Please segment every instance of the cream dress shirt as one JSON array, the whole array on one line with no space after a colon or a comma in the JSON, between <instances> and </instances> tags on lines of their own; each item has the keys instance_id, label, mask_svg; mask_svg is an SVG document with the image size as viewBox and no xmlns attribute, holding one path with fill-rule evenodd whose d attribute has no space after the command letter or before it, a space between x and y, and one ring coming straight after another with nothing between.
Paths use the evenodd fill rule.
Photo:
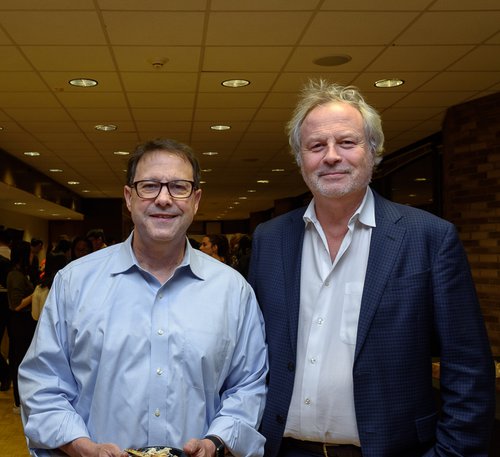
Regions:
<instances>
[{"instance_id":1,"label":"cream dress shirt","mask_svg":"<svg viewBox=\"0 0 500 457\"><path fill-rule=\"evenodd\" d=\"M360 444L356 421L354 406L352 373L358 321L369 252L372 227L375 227L374 200L372 191L368 188L362 203L350 219L347 232L336 257L332 263L324 232L315 214L314 199L303 216L306 226L302 254L300 296L300 306L295 383L284 436L304 440L338 444Z\"/></svg>"}]
</instances>

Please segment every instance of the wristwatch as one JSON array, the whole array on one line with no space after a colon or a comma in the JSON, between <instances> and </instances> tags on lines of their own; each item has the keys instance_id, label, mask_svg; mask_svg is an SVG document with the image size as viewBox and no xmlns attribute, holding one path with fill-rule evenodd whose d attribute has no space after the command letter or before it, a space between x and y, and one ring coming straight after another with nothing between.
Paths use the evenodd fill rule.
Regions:
<instances>
[{"instance_id":1,"label":"wristwatch","mask_svg":"<svg viewBox=\"0 0 500 457\"><path fill-rule=\"evenodd\" d=\"M218 436L212 435L208 435L203 439L207 439L211 441L215 444L216 450L215 457L224 457L225 453L225 445L223 441Z\"/></svg>"}]
</instances>

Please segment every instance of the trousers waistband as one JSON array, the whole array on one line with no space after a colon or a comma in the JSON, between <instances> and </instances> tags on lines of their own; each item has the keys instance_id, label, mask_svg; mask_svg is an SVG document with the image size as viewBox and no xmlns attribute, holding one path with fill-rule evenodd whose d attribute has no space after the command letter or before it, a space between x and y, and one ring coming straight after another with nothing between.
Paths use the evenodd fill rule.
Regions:
<instances>
[{"instance_id":1,"label":"trousers waistband","mask_svg":"<svg viewBox=\"0 0 500 457\"><path fill-rule=\"evenodd\" d=\"M325 457L362 457L361 447L350 444L332 444L317 442L299 440L292 438L283 438L283 444L292 448L300 449L315 454L322 455Z\"/></svg>"}]
</instances>

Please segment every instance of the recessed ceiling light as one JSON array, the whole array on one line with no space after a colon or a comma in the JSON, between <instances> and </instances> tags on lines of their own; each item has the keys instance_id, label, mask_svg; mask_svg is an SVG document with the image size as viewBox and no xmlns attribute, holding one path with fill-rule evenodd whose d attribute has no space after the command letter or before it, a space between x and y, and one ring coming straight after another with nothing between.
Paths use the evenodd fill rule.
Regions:
<instances>
[{"instance_id":1,"label":"recessed ceiling light","mask_svg":"<svg viewBox=\"0 0 500 457\"><path fill-rule=\"evenodd\" d=\"M231 204L235 205L239 205L241 203L237 201L235 201Z\"/></svg>"},{"instance_id":2,"label":"recessed ceiling light","mask_svg":"<svg viewBox=\"0 0 500 457\"><path fill-rule=\"evenodd\" d=\"M40 153L35 151L26 151L28 152L24 152L24 155L33 157L40 156Z\"/></svg>"},{"instance_id":3,"label":"recessed ceiling light","mask_svg":"<svg viewBox=\"0 0 500 457\"><path fill-rule=\"evenodd\" d=\"M326 56L318 58L314 60L313 61L314 64L321 66L337 66L342 65L348 62L352 59L352 57L348 55L329 55L331 56Z\"/></svg>"},{"instance_id":4,"label":"recessed ceiling light","mask_svg":"<svg viewBox=\"0 0 500 457\"><path fill-rule=\"evenodd\" d=\"M286 170L282 168L276 168L271 170L273 172L283 172Z\"/></svg>"},{"instance_id":5,"label":"recessed ceiling light","mask_svg":"<svg viewBox=\"0 0 500 457\"><path fill-rule=\"evenodd\" d=\"M249 193L253 193L258 192L254 189L250 189L246 191Z\"/></svg>"},{"instance_id":6,"label":"recessed ceiling light","mask_svg":"<svg viewBox=\"0 0 500 457\"><path fill-rule=\"evenodd\" d=\"M238 199L243 200L245 200L249 198L245 196L241 196L239 197L238 198Z\"/></svg>"},{"instance_id":7,"label":"recessed ceiling light","mask_svg":"<svg viewBox=\"0 0 500 457\"><path fill-rule=\"evenodd\" d=\"M61 215L58 213L53 213L50 215L56 217L59 216Z\"/></svg>"},{"instance_id":8,"label":"recessed ceiling light","mask_svg":"<svg viewBox=\"0 0 500 457\"><path fill-rule=\"evenodd\" d=\"M235 88L242 87L246 86L250 84L250 80L240 79L230 79L222 82L221 84L226 87Z\"/></svg>"},{"instance_id":9,"label":"recessed ceiling light","mask_svg":"<svg viewBox=\"0 0 500 457\"><path fill-rule=\"evenodd\" d=\"M200 171L205 172L207 173L212 171L212 169L210 168L205 168L207 169L203 169Z\"/></svg>"},{"instance_id":10,"label":"recessed ceiling light","mask_svg":"<svg viewBox=\"0 0 500 457\"><path fill-rule=\"evenodd\" d=\"M58 173L64 172L62 171L64 170L57 168L53 168L49 169L49 172Z\"/></svg>"},{"instance_id":11,"label":"recessed ceiling light","mask_svg":"<svg viewBox=\"0 0 500 457\"><path fill-rule=\"evenodd\" d=\"M26 205L26 202L16 201L18 202L14 202L14 205L17 206L22 206Z\"/></svg>"},{"instance_id":12,"label":"recessed ceiling light","mask_svg":"<svg viewBox=\"0 0 500 457\"><path fill-rule=\"evenodd\" d=\"M4 130L4 127L0 126L0 131Z\"/></svg>"},{"instance_id":13,"label":"recessed ceiling light","mask_svg":"<svg viewBox=\"0 0 500 457\"><path fill-rule=\"evenodd\" d=\"M208 156L213 156L218 155L218 152L212 151L206 151L208 152L204 152L201 154Z\"/></svg>"},{"instance_id":14,"label":"recessed ceiling light","mask_svg":"<svg viewBox=\"0 0 500 457\"><path fill-rule=\"evenodd\" d=\"M87 189L83 189L82 192L85 193L90 193L91 191Z\"/></svg>"},{"instance_id":15,"label":"recessed ceiling light","mask_svg":"<svg viewBox=\"0 0 500 457\"><path fill-rule=\"evenodd\" d=\"M42 208L38 209L39 212L45 212L46 210Z\"/></svg>"},{"instance_id":16,"label":"recessed ceiling light","mask_svg":"<svg viewBox=\"0 0 500 457\"><path fill-rule=\"evenodd\" d=\"M73 86L82 87L93 87L97 85L98 83L96 80L87 78L77 78L69 81L69 84Z\"/></svg>"},{"instance_id":17,"label":"recessed ceiling light","mask_svg":"<svg viewBox=\"0 0 500 457\"><path fill-rule=\"evenodd\" d=\"M375 82L374 85L379 88L390 88L399 86L404 84L404 80L397 78L390 78L386 79L382 79Z\"/></svg>"},{"instance_id":18,"label":"recessed ceiling light","mask_svg":"<svg viewBox=\"0 0 500 457\"><path fill-rule=\"evenodd\" d=\"M213 130L223 131L224 130L229 130L231 127L227 125L212 125L210 128Z\"/></svg>"},{"instance_id":19,"label":"recessed ceiling light","mask_svg":"<svg viewBox=\"0 0 500 457\"><path fill-rule=\"evenodd\" d=\"M257 180L257 183L264 184L270 183L269 182L269 180L261 179L263 180Z\"/></svg>"},{"instance_id":20,"label":"recessed ceiling light","mask_svg":"<svg viewBox=\"0 0 500 457\"><path fill-rule=\"evenodd\" d=\"M125 156L130 154L129 152L125 151L114 151L113 153L114 155L118 155Z\"/></svg>"},{"instance_id":21,"label":"recessed ceiling light","mask_svg":"<svg viewBox=\"0 0 500 457\"><path fill-rule=\"evenodd\" d=\"M418 177L413 180L416 182L423 182L427 181L427 178L423 177Z\"/></svg>"},{"instance_id":22,"label":"recessed ceiling light","mask_svg":"<svg viewBox=\"0 0 500 457\"><path fill-rule=\"evenodd\" d=\"M102 131L113 131L117 129L117 126L112 124L100 124L93 127L97 130Z\"/></svg>"},{"instance_id":23,"label":"recessed ceiling light","mask_svg":"<svg viewBox=\"0 0 500 457\"><path fill-rule=\"evenodd\" d=\"M206 181L202 180L201 179L200 184L206 184Z\"/></svg>"},{"instance_id":24,"label":"recessed ceiling light","mask_svg":"<svg viewBox=\"0 0 500 457\"><path fill-rule=\"evenodd\" d=\"M81 183L78 181L68 181L68 184L71 185L77 185Z\"/></svg>"}]
</instances>

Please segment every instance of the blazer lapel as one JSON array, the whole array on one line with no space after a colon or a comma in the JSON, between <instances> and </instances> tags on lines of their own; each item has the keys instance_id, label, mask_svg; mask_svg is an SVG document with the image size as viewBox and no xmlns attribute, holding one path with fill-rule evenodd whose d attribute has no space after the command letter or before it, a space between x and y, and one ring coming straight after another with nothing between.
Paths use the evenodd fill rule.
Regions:
<instances>
[{"instance_id":1,"label":"blazer lapel","mask_svg":"<svg viewBox=\"0 0 500 457\"><path fill-rule=\"evenodd\" d=\"M375 210L376 226L372 231L369 256L359 317L357 339L355 353L355 361L362 348L372 321L382 296L395 261L398 256L399 250L406 231L405 227L396 223L401 217L395 206L389 201L384 199L374 192L375 200Z\"/></svg>"},{"instance_id":2,"label":"blazer lapel","mask_svg":"<svg viewBox=\"0 0 500 457\"><path fill-rule=\"evenodd\" d=\"M285 289L286 304L288 307L288 319L290 342L294 355L296 355L298 322L299 318L300 290L301 257L305 227L303 219L304 209L290 213L289 223L284 225L281 239L283 260L283 268L285 280Z\"/></svg>"}]
</instances>

